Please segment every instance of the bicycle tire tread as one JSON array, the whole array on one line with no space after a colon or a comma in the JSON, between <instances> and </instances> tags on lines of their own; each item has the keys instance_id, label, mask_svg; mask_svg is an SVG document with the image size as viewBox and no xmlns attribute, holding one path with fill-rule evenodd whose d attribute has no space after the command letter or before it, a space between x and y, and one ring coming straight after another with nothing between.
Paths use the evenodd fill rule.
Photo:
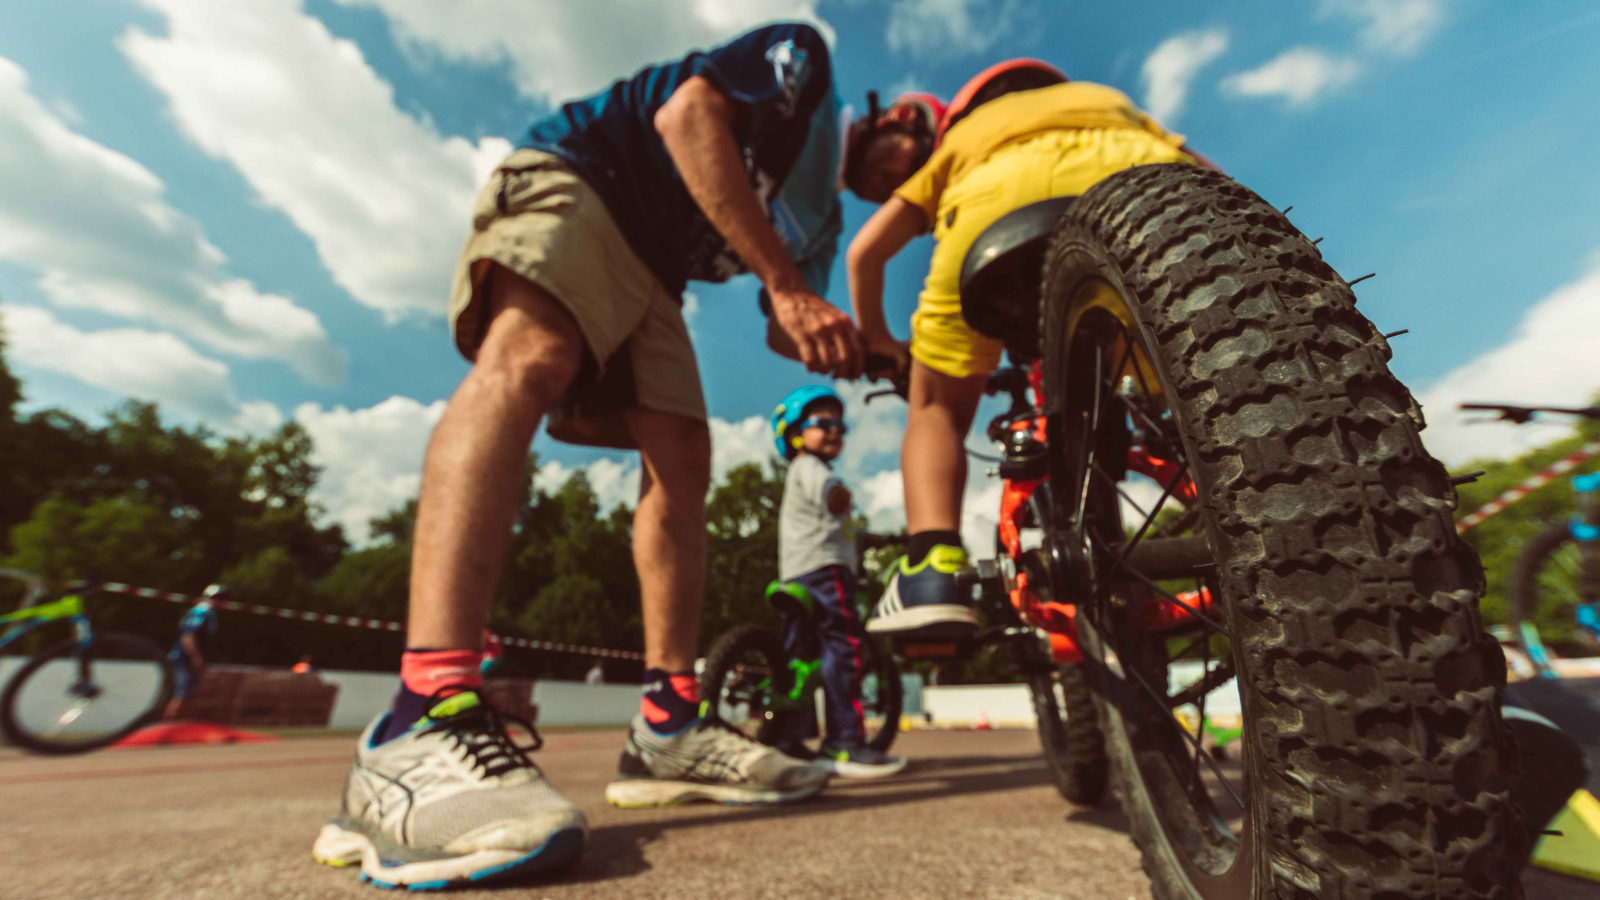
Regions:
<instances>
[{"instance_id":1,"label":"bicycle tire tread","mask_svg":"<svg viewBox=\"0 0 1600 900\"><path fill-rule=\"evenodd\" d=\"M1187 165L1134 168L1102 181L1073 204L1046 258L1045 291L1068 256L1102 249L1125 276L1124 294L1136 304L1164 378L1178 402L1202 502L1223 542L1218 573L1231 604L1230 626L1244 658L1240 681L1258 728L1252 739L1266 763L1257 809L1270 866L1265 896L1285 898L1516 898L1526 836L1509 795L1516 752L1498 712L1505 681L1504 656L1483 630L1477 609L1484 582L1476 555L1456 536L1451 515L1457 500L1444 467L1427 454L1417 434L1424 423L1408 390L1388 371L1389 346L1357 309L1351 289L1280 212L1228 177ZM1189 897L1175 876L1150 860L1155 826L1131 816L1158 898ZM1044 302L1042 333L1060 325ZM1119 783L1127 794L1129 773L1117 765Z\"/></svg>"}]
</instances>

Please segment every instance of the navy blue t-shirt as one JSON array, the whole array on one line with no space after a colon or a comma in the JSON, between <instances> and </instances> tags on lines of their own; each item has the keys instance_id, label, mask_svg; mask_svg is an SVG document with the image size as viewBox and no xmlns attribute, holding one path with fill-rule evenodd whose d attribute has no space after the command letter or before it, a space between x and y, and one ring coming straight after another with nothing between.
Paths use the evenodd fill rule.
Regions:
<instances>
[{"instance_id":1,"label":"navy blue t-shirt","mask_svg":"<svg viewBox=\"0 0 1600 900\"><path fill-rule=\"evenodd\" d=\"M654 116L679 86L694 76L704 76L738 107L735 138L742 151L751 183L765 208L779 190L806 144L814 113L833 93L829 50L821 35L808 24L787 23L760 27L710 51L692 53L678 61L650 67L590 98L573 101L532 125L520 146L560 155L601 196L624 235L670 293L681 294L688 280L721 282L747 270L688 193L654 125Z\"/></svg>"}]
</instances>

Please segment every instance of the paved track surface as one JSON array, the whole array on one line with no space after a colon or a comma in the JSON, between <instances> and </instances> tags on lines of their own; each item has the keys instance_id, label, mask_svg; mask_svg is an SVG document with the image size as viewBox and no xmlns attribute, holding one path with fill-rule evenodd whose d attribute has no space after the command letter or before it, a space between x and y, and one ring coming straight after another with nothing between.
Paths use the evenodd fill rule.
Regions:
<instances>
[{"instance_id":1,"label":"paved track surface","mask_svg":"<svg viewBox=\"0 0 1600 900\"><path fill-rule=\"evenodd\" d=\"M453 893L450 897L747 900L805 897L820 900L1036 900L1150 900L1149 888L1114 801L1092 811L1065 804L1050 784L1032 731L910 732L895 746L915 761L901 777L876 783L836 782L822 798L793 807L754 809L702 805L655 811L615 810L603 804L602 791L621 745L621 730L552 733L537 758L557 786L583 807L593 829L585 859L562 879ZM332 808L347 768L353 737L291 739L263 745L106 751L74 759L31 758L0 748L0 896L9 900L323 898L396 896L359 884L353 870L317 866L310 860L310 841ZM1531 871L1527 900L1600 900L1600 885Z\"/></svg>"}]
</instances>

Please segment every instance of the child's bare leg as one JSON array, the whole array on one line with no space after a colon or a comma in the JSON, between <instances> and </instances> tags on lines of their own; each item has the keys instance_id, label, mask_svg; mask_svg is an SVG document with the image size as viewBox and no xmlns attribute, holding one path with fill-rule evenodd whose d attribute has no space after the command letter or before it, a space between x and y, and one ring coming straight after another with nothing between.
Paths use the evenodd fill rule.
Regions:
<instances>
[{"instance_id":1,"label":"child's bare leg","mask_svg":"<svg viewBox=\"0 0 1600 900\"><path fill-rule=\"evenodd\" d=\"M969 591L961 589L956 575L967 562L959 533L963 492L968 468L963 446L986 380L986 375L955 378L914 360L911 370L908 423L901 457L909 536L906 556L901 561L867 625L867 631L907 638L947 639L973 633L977 626Z\"/></svg>"},{"instance_id":2,"label":"child's bare leg","mask_svg":"<svg viewBox=\"0 0 1600 900\"><path fill-rule=\"evenodd\" d=\"M908 532L914 534L929 531L959 532L967 465L964 443L987 379L987 374L961 378L945 374L914 360L911 367L908 420L901 458Z\"/></svg>"}]
</instances>

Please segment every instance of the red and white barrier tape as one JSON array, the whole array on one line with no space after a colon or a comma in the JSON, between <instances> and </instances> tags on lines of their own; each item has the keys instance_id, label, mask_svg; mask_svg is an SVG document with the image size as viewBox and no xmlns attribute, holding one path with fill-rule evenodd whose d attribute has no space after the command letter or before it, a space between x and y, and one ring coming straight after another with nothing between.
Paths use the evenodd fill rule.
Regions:
<instances>
[{"instance_id":1,"label":"red and white barrier tape","mask_svg":"<svg viewBox=\"0 0 1600 900\"><path fill-rule=\"evenodd\" d=\"M404 632L404 623L391 621L287 609L222 599L209 598L209 602L218 609L318 623L340 625L381 631ZM643 660L645 655L640 652L590 647L511 636L500 635L501 642L506 646L590 656ZM119 583L103 583L98 586L104 591L187 605L197 603L206 598L149 588L136 587Z\"/></svg>"},{"instance_id":2,"label":"red and white barrier tape","mask_svg":"<svg viewBox=\"0 0 1600 900\"><path fill-rule=\"evenodd\" d=\"M1502 494L1457 522L1458 533L1463 533L1558 477L1568 472L1587 459L1600 453L1600 441L1595 441L1587 444Z\"/></svg>"}]
</instances>

